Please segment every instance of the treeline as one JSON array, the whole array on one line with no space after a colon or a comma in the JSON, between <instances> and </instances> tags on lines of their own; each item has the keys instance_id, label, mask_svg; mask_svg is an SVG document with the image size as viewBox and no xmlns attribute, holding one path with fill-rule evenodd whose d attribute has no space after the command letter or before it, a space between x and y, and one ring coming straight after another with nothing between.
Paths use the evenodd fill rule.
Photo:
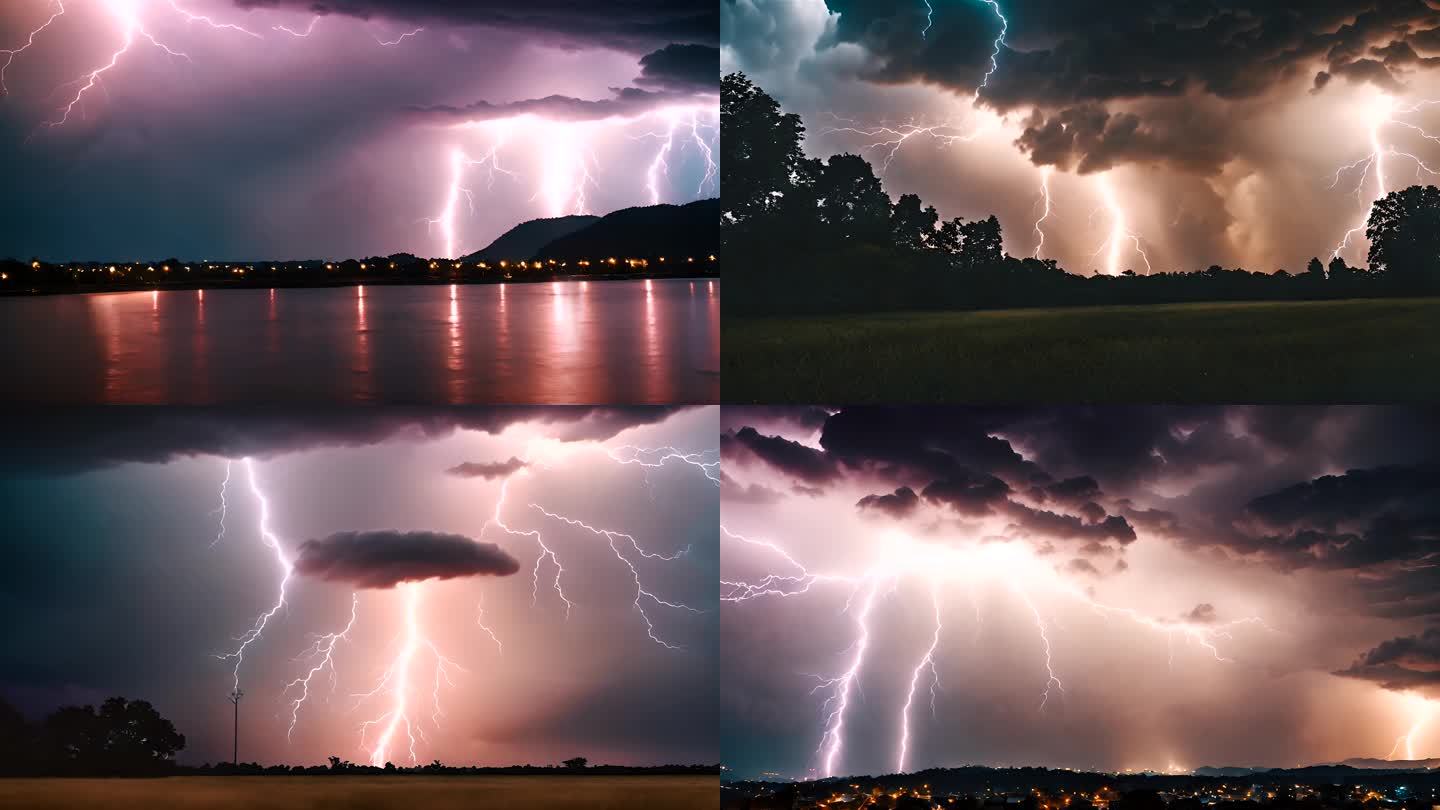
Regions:
<instances>
[{"instance_id":1,"label":"treeline","mask_svg":"<svg viewBox=\"0 0 1440 810\"><path fill-rule=\"evenodd\" d=\"M186 747L186 738L148 702L116 696L97 706L63 706L33 725L11 704L0 699L0 776L66 776L70 777L196 775L237 776L422 774L441 775L544 775L548 774L651 775L719 774L719 765L669 765L646 767L590 764L581 756L553 766L519 765L502 767L448 766L437 760L410 768L387 762L383 767L357 764L332 755L328 765L297 766L226 762L196 766L177 765L173 757Z\"/></svg>"},{"instance_id":2,"label":"treeline","mask_svg":"<svg viewBox=\"0 0 1440 810\"><path fill-rule=\"evenodd\" d=\"M523 765L501 766L461 766L445 765L436 760L428 764L408 767L386 762L384 767L358 764L332 757L329 765L298 766L276 765L263 766L257 763L219 763L193 767L177 766L176 774L229 776L240 775L246 776L381 775L471 775L484 776L507 775L553 775L557 776L583 774L596 775L717 775L720 771L718 765L667 765L648 767L609 765L562 764L549 766Z\"/></svg>"},{"instance_id":3,"label":"treeline","mask_svg":"<svg viewBox=\"0 0 1440 810\"><path fill-rule=\"evenodd\" d=\"M1054 261L1004 255L1001 225L995 216L976 221L944 220L915 194L905 194L893 203L866 159L846 153L821 160L803 154L804 125L798 114L782 112L778 102L740 73L723 76L721 90L722 249L730 270L726 312L743 314L866 311L897 309L963 309L1238 300L1326 299L1440 293L1440 188L1418 186L1389 194L1373 206L1365 235L1371 240L1368 268L1351 268L1338 257L1325 264L1316 258L1301 272L1260 272L1215 266L1198 271L1086 276L1068 273Z\"/></svg>"}]
</instances>

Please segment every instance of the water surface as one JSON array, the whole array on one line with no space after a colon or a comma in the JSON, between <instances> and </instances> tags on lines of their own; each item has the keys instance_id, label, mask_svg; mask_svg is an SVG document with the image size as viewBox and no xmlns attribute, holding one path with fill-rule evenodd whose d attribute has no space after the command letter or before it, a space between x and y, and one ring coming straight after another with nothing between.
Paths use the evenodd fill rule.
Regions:
<instances>
[{"instance_id":1,"label":"water surface","mask_svg":"<svg viewBox=\"0 0 1440 810\"><path fill-rule=\"evenodd\" d=\"M152 291L0 299L0 339L5 347L0 397L9 402L90 403L246 403L343 402L597 404L717 402L719 397L720 281L711 279L641 281L599 281L488 285L380 286L309 289Z\"/></svg>"}]
</instances>

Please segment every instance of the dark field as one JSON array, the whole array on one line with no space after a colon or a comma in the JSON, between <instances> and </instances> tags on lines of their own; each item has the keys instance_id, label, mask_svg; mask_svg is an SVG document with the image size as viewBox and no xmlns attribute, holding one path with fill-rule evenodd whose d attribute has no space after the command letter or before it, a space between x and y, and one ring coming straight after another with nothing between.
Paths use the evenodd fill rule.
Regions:
<instances>
[{"instance_id":1,"label":"dark field","mask_svg":"<svg viewBox=\"0 0 1440 810\"><path fill-rule=\"evenodd\" d=\"M1440 392L1440 298L1286 302L1224 303L950 312L922 312L794 318L724 318L722 328L722 402L836 403L957 401L974 402L1339 402L1435 401Z\"/></svg>"},{"instance_id":2,"label":"dark field","mask_svg":"<svg viewBox=\"0 0 1440 810\"><path fill-rule=\"evenodd\" d=\"M613 810L632 807L687 810L713 810L718 800L718 776L564 776L435 777L425 776L371 777L176 777L160 779L0 779L0 808L113 808L121 810L156 808L317 810L333 808L431 810L470 808Z\"/></svg>"}]
</instances>

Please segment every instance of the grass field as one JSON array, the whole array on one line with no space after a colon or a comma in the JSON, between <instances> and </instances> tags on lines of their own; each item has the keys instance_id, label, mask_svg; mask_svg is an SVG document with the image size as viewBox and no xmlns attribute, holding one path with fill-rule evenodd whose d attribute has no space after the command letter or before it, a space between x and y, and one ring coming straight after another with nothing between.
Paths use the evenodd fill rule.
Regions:
<instances>
[{"instance_id":1,"label":"grass field","mask_svg":"<svg viewBox=\"0 0 1440 810\"><path fill-rule=\"evenodd\" d=\"M1341 402L1434 401L1440 398L1440 298L1298 302L1222 303L952 312L921 312L793 318L726 318L722 328L722 401L734 403L997 402Z\"/></svg>"},{"instance_id":2,"label":"grass field","mask_svg":"<svg viewBox=\"0 0 1440 810\"><path fill-rule=\"evenodd\" d=\"M316 810L378 810L401 807L407 810L458 810L462 808L503 808L510 810L572 809L577 810L618 810L633 807L685 810L711 810L718 805L719 783L717 776L432 776L185 777L154 779L0 779L0 808L109 808L115 810L142 810L146 808Z\"/></svg>"}]
</instances>

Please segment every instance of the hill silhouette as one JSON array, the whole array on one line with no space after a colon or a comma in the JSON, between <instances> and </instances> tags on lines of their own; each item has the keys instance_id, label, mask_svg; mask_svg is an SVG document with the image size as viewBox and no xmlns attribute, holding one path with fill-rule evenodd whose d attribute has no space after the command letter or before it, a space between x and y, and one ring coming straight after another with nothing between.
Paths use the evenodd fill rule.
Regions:
<instances>
[{"instance_id":1,"label":"hill silhouette","mask_svg":"<svg viewBox=\"0 0 1440 810\"><path fill-rule=\"evenodd\" d=\"M691 257L697 262L719 253L719 199L713 198L678 206L666 204L623 209L607 215L579 230L555 239L543 247L534 257L538 259L581 257L639 256Z\"/></svg>"},{"instance_id":2,"label":"hill silhouette","mask_svg":"<svg viewBox=\"0 0 1440 810\"><path fill-rule=\"evenodd\" d=\"M600 220L600 216L588 215L573 215L553 218L535 219L518 224L501 235L484 248L460 258L461 262L493 262L505 259L516 261L530 260L548 243L584 228Z\"/></svg>"}]
</instances>

